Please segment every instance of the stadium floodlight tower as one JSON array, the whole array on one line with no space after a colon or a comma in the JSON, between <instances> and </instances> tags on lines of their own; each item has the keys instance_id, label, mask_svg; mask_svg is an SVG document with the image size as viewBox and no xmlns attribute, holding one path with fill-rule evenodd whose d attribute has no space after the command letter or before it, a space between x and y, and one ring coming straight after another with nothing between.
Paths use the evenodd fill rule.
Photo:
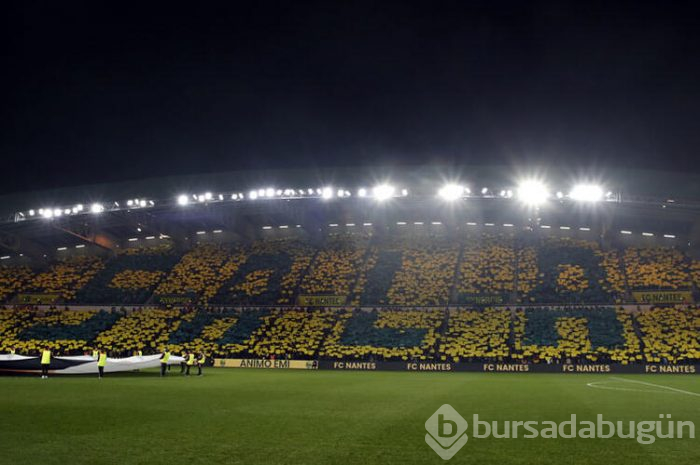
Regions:
<instances>
[{"instance_id":1,"label":"stadium floodlight tower","mask_svg":"<svg viewBox=\"0 0 700 465\"><path fill-rule=\"evenodd\" d=\"M577 184L572 189L569 194L570 199L581 202L598 202L603 200L604 196L604 190L602 186L594 184Z\"/></svg>"},{"instance_id":2,"label":"stadium floodlight tower","mask_svg":"<svg viewBox=\"0 0 700 465\"><path fill-rule=\"evenodd\" d=\"M395 190L394 186L387 184L376 185L372 190L372 194L374 198L378 201L384 201L393 197Z\"/></svg>"},{"instance_id":3,"label":"stadium floodlight tower","mask_svg":"<svg viewBox=\"0 0 700 465\"><path fill-rule=\"evenodd\" d=\"M438 194L443 200L448 201L455 201L463 197L466 190L463 186L456 184L447 184L439 189Z\"/></svg>"},{"instance_id":4,"label":"stadium floodlight tower","mask_svg":"<svg viewBox=\"0 0 700 465\"><path fill-rule=\"evenodd\" d=\"M549 197L549 192L547 186L540 181L533 179L521 181L519 184L516 191L518 200L527 206L537 208L546 202Z\"/></svg>"}]
</instances>

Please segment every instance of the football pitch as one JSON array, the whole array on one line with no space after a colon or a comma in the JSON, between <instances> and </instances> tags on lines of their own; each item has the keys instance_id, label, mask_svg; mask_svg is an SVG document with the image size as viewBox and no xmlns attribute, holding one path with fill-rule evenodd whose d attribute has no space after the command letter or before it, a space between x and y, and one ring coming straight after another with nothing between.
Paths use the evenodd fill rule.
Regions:
<instances>
[{"instance_id":1,"label":"football pitch","mask_svg":"<svg viewBox=\"0 0 700 465\"><path fill-rule=\"evenodd\" d=\"M153 372L109 376L101 381L94 377L0 377L0 435L3 445L0 463L27 464L403 464L445 463L426 443L426 420L443 404L451 404L469 423L467 444L448 462L475 464L648 464L697 465L700 461L700 439L659 439L645 446L634 439L523 438L523 429L517 439L473 438L472 414L487 421L566 421L575 413L578 420L596 420L597 413L612 421L657 421L660 414L671 414L672 420L700 422L700 384L698 376L650 375L607 376L599 375L370 372L236 369L207 369L204 377L181 377L174 368L171 376L161 379Z\"/></svg>"}]
</instances>

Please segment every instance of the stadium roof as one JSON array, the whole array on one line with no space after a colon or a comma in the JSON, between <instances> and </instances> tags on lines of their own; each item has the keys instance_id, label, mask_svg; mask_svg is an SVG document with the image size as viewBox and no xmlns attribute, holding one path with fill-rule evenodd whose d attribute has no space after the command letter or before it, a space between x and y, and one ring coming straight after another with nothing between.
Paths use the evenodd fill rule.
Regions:
<instances>
[{"instance_id":1,"label":"stadium roof","mask_svg":"<svg viewBox=\"0 0 700 465\"><path fill-rule=\"evenodd\" d=\"M107 249L128 245L127 241L168 236L181 240L215 231L229 231L243 237L251 237L265 230L295 228L314 234L336 227L340 228L370 223L374 226L429 225L480 225L517 228L523 226L591 232L597 236L632 232L631 236L679 239L678 243L687 243L697 234L700 209L700 176L640 170L590 172L585 173L558 167L521 170L495 166L450 168L436 166L392 167L245 171L156 178L118 183L91 185L47 191L29 191L0 197L0 211L7 213L0 227L0 249L3 257L21 253L36 257L51 256L58 249L87 245ZM550 203L535 213L509 197L521 180L535 178L547 184L553 195ZM553 196L556 191L569 192L573 185L582 182L595 182L614 194L597 207L572 205ZM397 198L382 205L358 197L359 190L383 183L395 186ZM471 189L474 195L455 203L440 202L437 195L439 188L449 182L458 183ZM37 213L42 207L56 211L60 218L43 219ZM314 191L309 197L281 194L287 191ZM106 210L100 215L89 214L94 204ZM265 191L278 193L255 201L250 194L265 196ZM326 202L320 189L328 189L333 199ZM191 205L178 205L179 196L186 197Z\"/></svg>"}]
</instances>

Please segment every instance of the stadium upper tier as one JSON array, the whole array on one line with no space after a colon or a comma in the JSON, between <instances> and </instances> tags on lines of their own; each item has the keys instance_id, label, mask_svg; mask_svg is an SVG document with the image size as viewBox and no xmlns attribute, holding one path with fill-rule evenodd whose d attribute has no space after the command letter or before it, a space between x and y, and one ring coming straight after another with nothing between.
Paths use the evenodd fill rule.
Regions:
<instances>
[{"instance_id":1,"label":"stadium upper tier","mask_svg":"<svg viewBox=\"0 0 700 465\"><path fill-rule=\"evenodd\" d=\"M700 286L700 263L681 249L666 247L614 246L599 240L577 238L566 235L544 235L535 230L486 231L483 227L448 233L417 225L390 235L373 234L370 230L353 233L338 230L316 239L291 233L285 237L232 242L210 235L189 248L179 247L167 239L145 241L148 245L128 247L112 255L91 255L84 249L39 268L8 261L0 265L0 303L94 304L115 306L141 304L188 304L226 306L303 305L393 306L412 307L456 305L657 303L664 301L672 303L692 301Z\"/></svg>"},{"instance_id":2,"label":"stadium upper tier","mask_svg":"<svg viewBox=\"0 0 700 465\"><path fill-rule=\"evenodd\" d=\"M241 309L216 311L176 309L146 309L127 312L10 309L0 310L0 352L15 349L18 353L31 354L47 346L60 353L81 353L102 347L116 354L126 354L138 350L153 354L167 347L176 353L187 351L202 352L215 357L389 360L424 360L458 362L490 361L567 362L588 363L597 362L626 364L639 362L680 364L700 362L700 310L696 308L667 307L636 311L610 307L549 308L423 309L382 309L369 311L340 308L307 309L270 307L262 309Z\"/></svg>"}]
</instances>

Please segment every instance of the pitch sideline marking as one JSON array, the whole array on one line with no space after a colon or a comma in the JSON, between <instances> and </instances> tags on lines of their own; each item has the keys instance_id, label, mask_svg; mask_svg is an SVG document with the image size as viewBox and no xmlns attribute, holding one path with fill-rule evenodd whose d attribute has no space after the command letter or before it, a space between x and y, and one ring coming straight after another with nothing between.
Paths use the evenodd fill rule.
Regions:
<instances>
[{"instance_id":1,"label":"pitch sideline marking","mask_svg":"<svg viewBox=\"0 0 700 465\"><path fill-rule=\"evenodd\" d=\"M691 392L667 386L655 384L637 380L632 380L623 378L615 377L610 378L626 382L640 384L654 387L668 390L688 395L700 397L700 393Z\"/></svg>"}]
</instances>

